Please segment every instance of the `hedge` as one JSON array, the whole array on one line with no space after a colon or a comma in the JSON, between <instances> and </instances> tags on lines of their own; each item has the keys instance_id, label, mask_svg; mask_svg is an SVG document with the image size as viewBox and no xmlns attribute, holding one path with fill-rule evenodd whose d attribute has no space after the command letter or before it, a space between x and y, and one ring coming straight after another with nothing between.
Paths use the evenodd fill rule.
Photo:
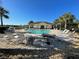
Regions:
<instances>
[{"instance_id":1,"label":"hedge","mask_svg":"<svg viewBox=\"0 0 79 59\"><path fill-rule=\"evenodd\" d=\"M10 27L3 26L0 26L0 33L5 33L5 29L6 30Z\"/></svg>"}]
</instances>

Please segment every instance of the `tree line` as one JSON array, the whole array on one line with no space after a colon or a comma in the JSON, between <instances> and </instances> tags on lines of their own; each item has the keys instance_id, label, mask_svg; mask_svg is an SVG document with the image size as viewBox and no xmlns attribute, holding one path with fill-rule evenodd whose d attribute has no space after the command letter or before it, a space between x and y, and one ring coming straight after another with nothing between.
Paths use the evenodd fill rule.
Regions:
<instances>
[{"instance_id":1,"label":"tree line","mask_svg":"<svg viewBox=\"0 0 79 59\"><path fill-rule=\"evenodd\" d=\"M72 13L68 12L58 18L54 20L53 24L54 26L54 28L63 29L69 29L76 28L74 29L78 28L79 20L76 19L76 18Z\"/></svg>"}]
</instances>

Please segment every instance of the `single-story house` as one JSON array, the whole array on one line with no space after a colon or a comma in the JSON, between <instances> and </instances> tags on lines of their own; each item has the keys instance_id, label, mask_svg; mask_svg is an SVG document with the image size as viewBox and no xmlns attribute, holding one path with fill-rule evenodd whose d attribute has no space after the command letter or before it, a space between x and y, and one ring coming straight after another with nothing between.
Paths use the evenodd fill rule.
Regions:
<instances>
[{"instance_id":1,"label":"single-story house","mask_svg":"<svg viewBox=\"0 0 79 59\"><path fill-rule=\"evenodd\" d=\"M52 23L44 22L34 22L29 24L29 28L38 29L52 29L53 27Z\"/></svg>"}]
</instances>

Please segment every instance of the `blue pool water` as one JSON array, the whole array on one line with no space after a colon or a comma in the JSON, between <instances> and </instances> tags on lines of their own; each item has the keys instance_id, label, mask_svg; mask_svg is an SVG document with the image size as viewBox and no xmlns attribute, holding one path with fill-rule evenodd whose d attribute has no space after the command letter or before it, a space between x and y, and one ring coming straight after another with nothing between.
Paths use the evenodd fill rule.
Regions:
<instances>
[{"instance_id":1,"label":"blue pool water","mask_svg":"<svg viewBox=\"0 0 79 59\"><path fill-rule=\"evenodd\" d=\"M48 29L31 29L27 30L27 32L31 32L33 34L48 34L50 30Z\"/></svg>"}]
</instances>

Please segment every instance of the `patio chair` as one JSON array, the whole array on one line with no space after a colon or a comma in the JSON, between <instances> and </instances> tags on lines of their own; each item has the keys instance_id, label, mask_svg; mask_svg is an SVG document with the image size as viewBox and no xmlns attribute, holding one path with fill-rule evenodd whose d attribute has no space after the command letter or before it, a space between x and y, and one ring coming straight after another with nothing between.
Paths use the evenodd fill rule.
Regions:
<instances>
[{"instance_id":1,"label":"patio chair","mask_svg":"<svg viewBox=\"0 0 79 59\"><path fill-rule=\"evenodd\" d=\"M62 32L64 33L68 30L66 29Z\"/></svg>"},{"instance_id":2,"label":"patio chair","mask_svg":"<svg viewBox=\"0 0 79 59\"><path fill-rule=\"evenodd\" d=\"M67 34L69 33L69 30L68 30L64 33Z\"/></svg>"},{"instance_id":3,"label":"patio chair","mask_svg":"<svg viewBox=\"0 0 79 59\"><path fill-rule=\"evenodd\" d=\"M15 28L11 27L10 27L4 32L7 33L14 33L15 32Z\"/></svg>"},{"instance_id":4,"label":"patio chair","mask_svg":"<svg viewBox=\"0 0 79 59\"><path fill-rule=\"evenodd\" d=\"M74 38L74 35L75 31L71 32L67 31L67 32L56 37L56 38L60 40L72 42Z\"/></svg>"}]
</instances>

